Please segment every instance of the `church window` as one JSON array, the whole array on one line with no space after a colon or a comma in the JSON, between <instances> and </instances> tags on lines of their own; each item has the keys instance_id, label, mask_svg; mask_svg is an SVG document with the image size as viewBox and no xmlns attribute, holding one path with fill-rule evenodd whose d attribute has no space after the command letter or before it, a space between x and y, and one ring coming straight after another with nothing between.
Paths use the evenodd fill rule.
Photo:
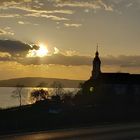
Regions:
<instances>
[{"instance_id":1,"label":"church window","mask_svg":"<svg viewBox=\"0 0 140 140\"><path fill-rule=\"evenodd\" d=\"M90 89L90 93L93 93L94 91L94 87L90 87L89 91Z\"/></svg>"}]
</instances>

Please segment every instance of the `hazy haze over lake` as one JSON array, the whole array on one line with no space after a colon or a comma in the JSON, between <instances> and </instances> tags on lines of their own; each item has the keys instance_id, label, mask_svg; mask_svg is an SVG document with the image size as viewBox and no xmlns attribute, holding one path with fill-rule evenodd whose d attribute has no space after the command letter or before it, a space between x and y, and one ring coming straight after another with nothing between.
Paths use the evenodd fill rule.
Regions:
<instances>
[{"instance_id":1,"label":"hazy haze over lake","mask_svg":"<svg viewBox=\"0 0 140 140\"><path fill-rule=\"evenodd\" d=\"M16 87L0 87L0 108L6 108L16 106L20 105L19 104L19 99L18 97L14 97L15 93L12 92L16 90ZM41 89L39 88L33 87L31 88L23 88L22 91L22 105L29 104L30 104L30 94L32 90L37 89ZM72 88L65 88L65 91L72 91L77 92L75 91L79 88L76 89ZM54 89L51 88L47 89L49 88L42 88L48 90L51 95L51 91Z\"/></svg>"}]
</instances>

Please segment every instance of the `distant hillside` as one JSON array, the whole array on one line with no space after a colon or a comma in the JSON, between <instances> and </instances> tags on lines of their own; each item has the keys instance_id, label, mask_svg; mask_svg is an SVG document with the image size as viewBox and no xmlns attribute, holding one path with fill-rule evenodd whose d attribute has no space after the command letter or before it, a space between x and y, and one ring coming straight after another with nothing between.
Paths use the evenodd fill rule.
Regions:
<instances>
[{"instance_id":1,"label":"distant hillside","mask_svg":"<svg viewBox=\"0 0 140 140\"><path fill-rule=\"evenodd\" d=\"M52 82L59 81L62 85L63 87L68 88L75 88L79 86L79 83L84 82L81 80L72 80L64 79L48 78L32 77L26 77L24 78L19 78L4 80L0 80L0 87L15 87L17 85L24 85L26 87L37 87L35 86L42 87L52 87L50 86L54 83Z\"/></svg>"}]
</instances>

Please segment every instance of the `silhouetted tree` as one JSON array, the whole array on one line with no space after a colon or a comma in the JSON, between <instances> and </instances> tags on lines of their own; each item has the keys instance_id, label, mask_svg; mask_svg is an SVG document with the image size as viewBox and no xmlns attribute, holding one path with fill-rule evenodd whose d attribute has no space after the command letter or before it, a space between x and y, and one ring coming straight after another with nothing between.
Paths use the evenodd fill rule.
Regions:
<instances>
[{"instance_id":1,"label":"silhouetted tree","mask_svg":"<svg viewBox=\"0 0 140 140\"><path fill-rule=\"evenodd\" d=\"M24 85L21 85L19 83L16 87L16 89L12 92L15 94L11 96L19 99L19 105L21 108L22 102L22 91L24 87Z\"/></svg>"},{"instance_id":2,"label":"silhouetted tree","mask_svg":"<svg viewBox=\"0 0 140 140\"><path fill-rule=\"evenodd\" d=\"M79 90L78 88L77 94L82 94L83 92L83 84L85 83L80 82L78 86Z\"/></svg>"},{"instance_id":3,"label":"silhouetted tree","mask_svg":"<svg viewBox=\"0 0 140 140\"><path fill-rule=\"evenodd\" d=\"M82 88L84 83L82 82L80 82L78 86L78 88Z\"/></svg>"},{"instance_id":4,"label":"silhouetted tree","mask_svg":"<svg viewBox=\"0 0 140 140\"><path fill-rule=\"evenodd\" d=\"M73 92L69 91L66 92L68 93L66 93L62 96L62 100L65 105L67 105L71 106L75 103L73 103L73 99L74 97Z\"/></svg>"},{"instance_id":5,"label":"silhouetted tree","mask_svg":"<svg viewBox=\"0 0 140 140\"><path fill-rule=\"evenodd\" d=\"M61 99L60 95L53 95L51 98L51 100L55 103L60 103L61 101Z\"/></svg>"},{"instance_id":6,"label":"silhouetted tree","mask_svg":"<svg viewBox=\"0 0 140 140\"><path fill-rule=\"evenodd\" d=\"M43 100L46 100L48 96L48 91L43 89L35 89L37 90L33 90L31 93L31 100L35 102Z\"/></svg>"},{"instance_id":7,"label":"silhouetted tree","mask_svg":"<svg viewBox=\"0 0 140 140\"><path fill-rule=\"evenodd\" d=\"M51 86L53 89L53 93L56 95L61 95L65 92L64 91L62 84L58 81L54 81Z\"/></svg>"}]
</instances>

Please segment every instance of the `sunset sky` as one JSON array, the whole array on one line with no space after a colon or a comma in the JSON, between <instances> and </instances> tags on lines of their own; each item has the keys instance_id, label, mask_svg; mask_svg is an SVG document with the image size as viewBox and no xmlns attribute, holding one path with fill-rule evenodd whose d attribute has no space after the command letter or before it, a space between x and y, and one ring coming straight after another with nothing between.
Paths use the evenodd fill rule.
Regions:
<instances>
[{"instance_id":1,"label":"sunset sky","mask_svg":"<svg viewBox=\"0 0 140 140\"><path fill-rule=\"evenodd\" d=\"M45 77L54 78L77 79L88 79L91 74L92 62L96 49L97 42L99 45L99 51L102 63L102 72L119 72L140 73L140 0L0 0L0 75L0 79L6 79L22 77Z\"/></svg>"}]
</instances>

